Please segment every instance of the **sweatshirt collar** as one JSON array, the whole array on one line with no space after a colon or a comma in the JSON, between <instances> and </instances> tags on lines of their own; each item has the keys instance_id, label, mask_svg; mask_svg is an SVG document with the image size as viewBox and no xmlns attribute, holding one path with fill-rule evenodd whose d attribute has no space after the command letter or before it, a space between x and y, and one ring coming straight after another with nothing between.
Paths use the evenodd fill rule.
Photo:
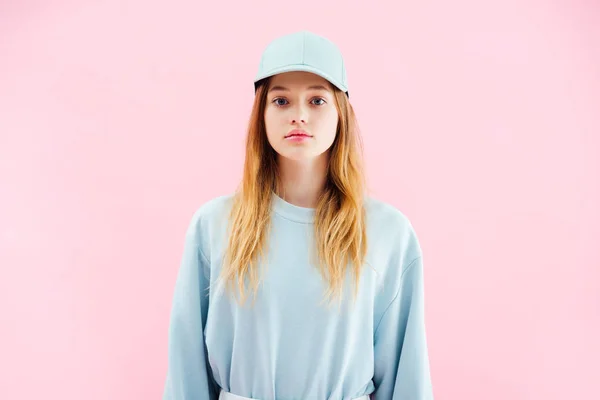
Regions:
<instances>
[{"instance_id":1,"label":"sweatshirt collar","mask_svg":"<svg viewBox=\"0 0 600 400\"><path fill-rule=\"evenodd\" d=\"M307 208L298 206L290 203L286 201L277 195L272 191L272 200L273 210L278 214L283 217L296 222L307 223L314 223L314 217L316 212L316 208Z\"/></svg>"}]
</instances>

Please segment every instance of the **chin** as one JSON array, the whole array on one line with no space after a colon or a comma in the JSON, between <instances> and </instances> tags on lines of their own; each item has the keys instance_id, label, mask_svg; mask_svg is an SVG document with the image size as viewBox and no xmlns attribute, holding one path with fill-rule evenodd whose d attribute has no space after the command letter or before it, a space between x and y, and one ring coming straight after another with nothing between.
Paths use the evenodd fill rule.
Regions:
<instances>
[{"instance_id":1,"label":"chin","mask_svg":"<svg viewBox=\"0 0 600 400\"><path fill-rule=\"evenodd\" d=\"M309 161L317 158L323 155L324 152L316 151L314 149L300 148L296 148L298 149L289 150L282 152L277 153L282 157L293 161L302 162Z\"/></svg>"},{"instance_id":2,"label":"chin","mask_svg":"<svg viewBox=\"0 0 600 400\"><path fill-rule=\"evenodd\" d=\"M290 160L295 161L307 161L312 159L316 157L310 154L309 155L307 151L306 154L302 154L302 152L293 152L295 153L288 154L284 154L283 157Z\"/></svg>"}]
</instances>

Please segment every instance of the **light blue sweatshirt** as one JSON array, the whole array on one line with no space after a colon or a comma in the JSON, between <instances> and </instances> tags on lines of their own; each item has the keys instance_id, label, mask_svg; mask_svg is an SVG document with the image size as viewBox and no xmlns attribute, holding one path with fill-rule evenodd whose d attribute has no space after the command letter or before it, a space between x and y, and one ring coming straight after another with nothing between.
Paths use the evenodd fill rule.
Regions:
<instances>
[{"instance_id":1,"label":"light blue sweatshirt","mask_svg":"<svg viewBox=\"0 0 600 400\"><path fill-rule=\"evenodd\" d=\"M356 304L352 299L354 280L349 273L341 308L320 303L327 287L316 267L310 263L307 249L312 245L315 209L294 206L273 194L272 229L268 244L268 268L261 268L264 279L253 305L252 297L241 307L230 294L207 288L217 278L227 243L226 221L233 198L231 194L210 199L194 213L185 236L184 250L175 285L170 318L168 346L168 365L163 400L217 400L220 388L235 395L264 400L349 400L372 392L375 400L414 400L433 399L425 328L424 303L423 256L415 231L406 216L393 206L366 196L368 248L367 263L363 268Z\"/></svg>"}]
</instances>

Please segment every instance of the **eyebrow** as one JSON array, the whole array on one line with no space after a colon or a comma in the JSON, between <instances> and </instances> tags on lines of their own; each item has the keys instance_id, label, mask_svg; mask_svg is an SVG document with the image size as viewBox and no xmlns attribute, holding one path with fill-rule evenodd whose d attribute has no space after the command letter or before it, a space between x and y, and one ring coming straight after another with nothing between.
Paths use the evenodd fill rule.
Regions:
<instances>
[{"instance_id":1,"label":"eyebrow","mask_svg":"<svg viewBox=\"0 0 600 400\"><path fill-rule=\"evenodd\" d=\"M314 90L312 89L318 90L322 90L329 91L331 90L322 85L314 85L307 88L309 90ZM281 91L289 91L289 89L285 87L281 86L273 86L268 92L280 90Z\"/></svg>"}]
</instances>

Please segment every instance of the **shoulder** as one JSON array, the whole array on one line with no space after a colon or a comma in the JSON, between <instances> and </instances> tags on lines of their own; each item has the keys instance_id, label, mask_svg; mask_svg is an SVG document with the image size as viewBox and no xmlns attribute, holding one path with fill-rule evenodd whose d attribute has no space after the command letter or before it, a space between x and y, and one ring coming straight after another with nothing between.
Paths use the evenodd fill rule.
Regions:
<instances>
[{"instance_id":1,"label":"shoulder","mask_svg":"<svg viewBox=\"0 0 600 400\"><path fill-rule=\"evenodd\" d=\"M411 225L407 215L394 205L373 196L367 196L365 199L365 206L367 213L371 219L376 219L380 220L391 219L394 224L407 225Z\"/></svg>"},{"instance_id":2,"label":"shoulder","mask_svg":"<svg viewBox=\"0 0 600 400\"><path fill-rule=\"evenodd\" d=\"M415 231L412 222L407 215L396 206L388 202L369 196L365 199L365 207L368 223L375 226L379 229L385 231L389 234L407 234L414 235Z\"/></svg>"},{"instance_id":3,"label":"shoulder","mask_svg":"<svg viewBox=\"0 0 600 400\"><path fill-rule=\"evenodd\" d=\"M229 217L229 213L234 195L232 192L231 194L222 195L211 198L196 207L190 220L186 232L186 243L199 247L202 253L207 260L211 259L212 248L215 243L220 243L225 237L225 229L227 225L226 221Z\"/></svg>"},{"instance_id":4,"label":"shoulder","mask_svg":"<svg viewBox=\"0 0 600 400\"><path fill-rule=\"evenodd\" d=\"M191 218L188 229L188 234L197 234L204 230L209 229L211 225L221 222L227 218L233 201L234 193L220 195L209 199L197 206L192 215Z\"/></svg>"},{"instance_id":5,"label":"shoulder","mask_svg":"<svg viewBox=\"0 0 600 400\"><path fill-rule=\"evenodd\" d=\"M233 199L234 195L233 193L228 193L230 194L220 195L212 198L208 200L196 208L195 217L199 219L209 219L219 217L225 213L228 213L232 204Z\"/></svg>"},{"instance_id":6,"label":"shoulder","mask_svg":"<svg viewBox=\"0 0 600 400\"><path fill-rule=\"evenodd\" d=\"M380 251L389 254L390 258L400 262L400 264L406 267L413 261L422 256L422 250L416 229L411 220L400 208L389 202L368 195L365 200L366 222L370 242Z\"/></svg>"}]
</instances>

